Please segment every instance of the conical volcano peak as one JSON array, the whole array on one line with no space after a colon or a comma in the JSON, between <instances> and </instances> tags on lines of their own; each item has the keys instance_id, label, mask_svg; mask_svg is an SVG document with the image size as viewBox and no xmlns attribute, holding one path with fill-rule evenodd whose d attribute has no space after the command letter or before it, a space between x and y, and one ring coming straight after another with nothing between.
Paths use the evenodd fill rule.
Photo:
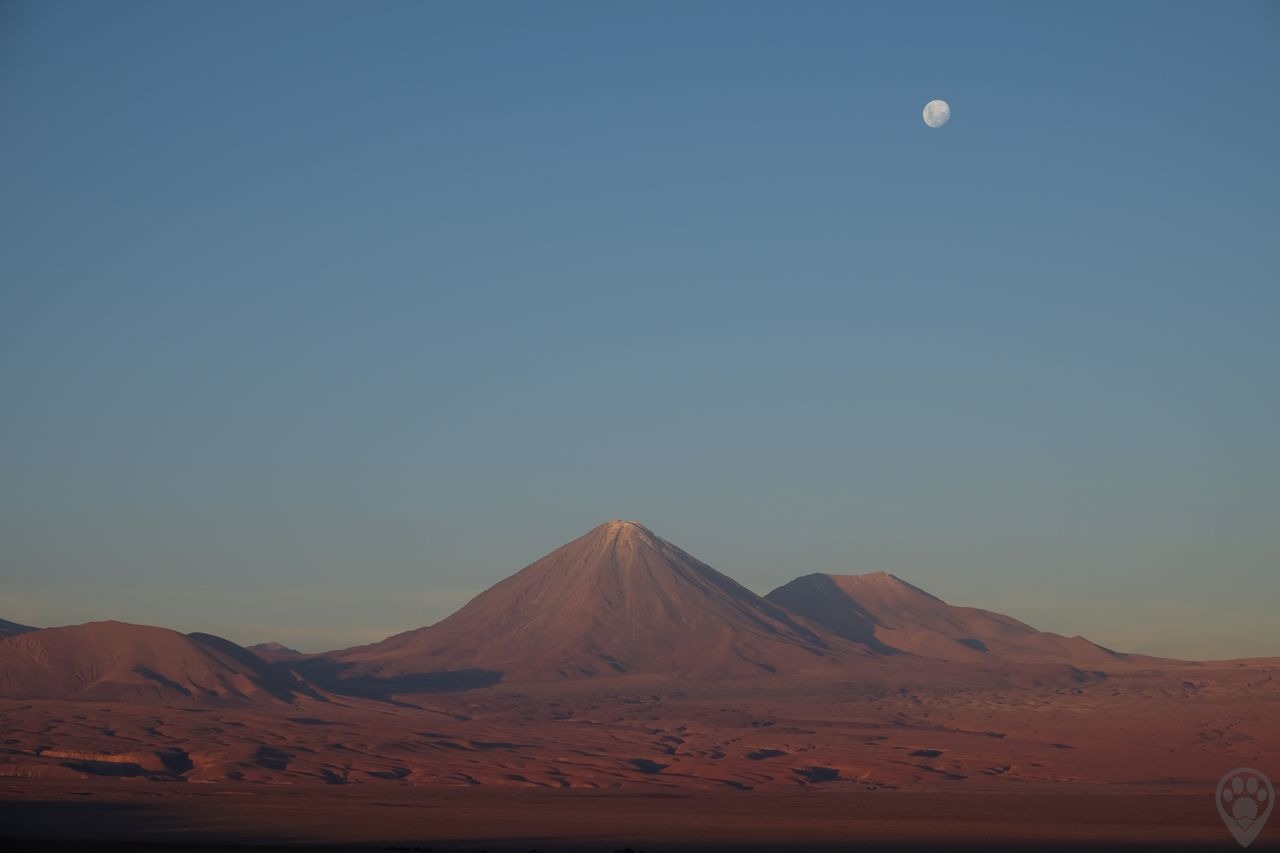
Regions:
<instances>
[{"instance_id":1,"label":"conical volcano peak","mask_svg":"<svg viewBox=\"0 0 1280 853\"><path fill-rule=\"evenodd\" d=\"M615 518L555 550L477 596L468 605L436 625L392 637L382 643L353 650L343 658L353 671L374 672L383 677L472 668L501 673L510 680L539 680L639 673L708 677L749 675L826 666L836 659L830 639L636 522Z\"/></svg>"},{"instance_id":2,"label":"conical volcano peak","mask_svg":"<svg viewBox=\"0 0 1280 853\"><path fill-rule=\"evenodd\" d=\"M616 536L631 535L641 535L647 537L656 537L653 533L641 523L631 520L614 519L606 522L597 529L607 534Z\"/></svg>"},{"instance_id":3,"label":"conical volcano peak","mask_svg":"<svg viewBox=\"0 0 1280 853\"><path fill-rule=\"evenodd\" d=\"M615 519L599 525L583 537L583 541L594 542L598 547L615 548L622 547L630 549L639 546L647 546L653 550L662 551L674 547L639 522L629 520Z\"/></svg>"}]
</instances>

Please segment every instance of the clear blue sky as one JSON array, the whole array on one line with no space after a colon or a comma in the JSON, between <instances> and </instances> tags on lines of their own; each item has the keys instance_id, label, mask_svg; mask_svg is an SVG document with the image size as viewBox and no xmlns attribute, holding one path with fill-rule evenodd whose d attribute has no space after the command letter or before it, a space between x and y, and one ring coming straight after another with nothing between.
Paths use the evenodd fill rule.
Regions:
<instances>
[{"instance_id":1,"label":"clear blue sky","mask_svg":"<svg viewBox=\"0 0 1280 853\"><path fill-rule=\"evenodd\" d=\"M1127 649L1193 656L1280 654L1280 116L1280 5L1273 2L608 3L8 2L0 6L0 617L49 625L111 617L323 650L437 621L474 593L609 517L634 518L762 593L800 573L890 570L942 596ZM951 102L951 123L931 131L919 113L933 97Z\"/></svg>"}]
</instances>

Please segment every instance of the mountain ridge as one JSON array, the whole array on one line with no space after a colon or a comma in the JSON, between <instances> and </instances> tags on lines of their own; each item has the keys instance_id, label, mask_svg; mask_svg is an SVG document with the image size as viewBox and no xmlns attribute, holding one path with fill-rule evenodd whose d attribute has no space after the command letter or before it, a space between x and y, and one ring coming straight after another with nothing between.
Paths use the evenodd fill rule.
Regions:
<instances>
[{"instance_id":1,"label":"mountain ridge","mask_svg":"<svg viewBox=\"0 0 1280 853\"><path fill-rule=\"evenodd\" d=\"M672 679L720 680L746 677L808 675L887 684L927 680L1028 683L1102 676L1100 667L1129 658L1085 639L1041 632L1013 618L977 608L956 607L893 574L839 575L816 573L800 576L762 597L634 521L616 519L601 524L489 587L445 619L363 646L305 655L274 642L243 648L216 636L110 622L29 631L0 641L0 695L14 697L123 698L129 701L231 701L284 700L317 687L335 694L387 699L402 694L450 692L494 685L643 675ZM936 662L979 665L949 671Z\"/></svg>"},{"instance_id":2,"label":"mountain ridge","mask_svg":"<svg viewBox=\"0 0 1280 853\"><path fill-rule=\"evenodd\" d=\"M877 647L934 659L979 663L994 659L1017 663L1055 662L1090 665L1123 660L1126 656L1078 636L1072 637L1037 630L1013 617L979 608L955 606L888 572L845 575L818 573L801 576L770 592L766 597L838 635Z\"/></svg>"},{"instance_id":3,"label":"mountain ridge","mask_svg":"<svg viewBox=\"0 0 1280 853\"><path fill-rule=\"evenodd\" d=\"M0 643L0 696L24 699L70 699L138 703L216 703L291 702L295 693L310 691L289 673L274 669L247 650L221 637L203 633L183 634L169 629L108 620L54 628L40 629L13 636Z\"/></svg>"},{"instance_id":4,"label":"mountain ridge","mask_svg":"<svg viewBox=\"0 0 1280 853\"><path fill-rule=\"evenodd\" d=\"M742 675L793 667L810 668L860 651L746 588L633 521L612 520L551 552L473 598L466 606L440 622L332 655L354 671L402 676L426 667L483 668L530 681L640 672L696 676Z\"/></svg>"}]
</instances>

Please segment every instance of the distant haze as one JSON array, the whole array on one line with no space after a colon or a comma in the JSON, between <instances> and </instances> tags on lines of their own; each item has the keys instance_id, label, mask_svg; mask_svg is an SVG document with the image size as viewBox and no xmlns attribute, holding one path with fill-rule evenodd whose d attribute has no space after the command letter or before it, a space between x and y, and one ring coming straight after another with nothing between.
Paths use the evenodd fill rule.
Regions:
<instances>
[{"instance_id":1,"label":"distant haze","mask_svg":"<svg viewBox=\"0 0 1280 853\"><path fill-rule=\"evenodd\" d=\"M873 4L557 4L130 3L128 7L74 0L0 7L0 619L43 626L112 618L314 651L365 643L440 620L487 587L609 518L632 518L759 594L806 574L888 571L941 597L1126 650L1193 658L1280 654L1280 381L1280 239L1280 111L1264 109L1280 76L1280 11L1271 3ZM942 95L956 112L941 131L922 124L921 105Z\"/></svg>"}]
</instances>

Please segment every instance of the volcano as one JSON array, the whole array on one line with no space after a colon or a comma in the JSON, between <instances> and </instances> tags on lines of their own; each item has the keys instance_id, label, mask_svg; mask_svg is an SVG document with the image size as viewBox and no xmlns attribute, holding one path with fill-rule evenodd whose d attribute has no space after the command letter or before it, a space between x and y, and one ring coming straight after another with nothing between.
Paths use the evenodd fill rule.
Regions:
<instances>
[{"instance_id":1,"label":"volcano","mask_svg":"<svg viewBox=\"0 0 1280 853\"><path fill-rule=\"evenodd\" d=\"M64 699L138 703L203 703L288 702L301 686L290 673L274 670L267 663L226 639L207 634L186 635L163 628L110 621L24 632L0 642L0 697L31 699Z\"/></svg>"},{"instance_id":2,"label":"volcano","mask_svg":"<svg viewBox=\"0 0 1280 853\"><path fill-rule=\"evenodd\" d=\"M332 654L346 675L359 674L384 678L457 671L486 672L510 682L590 678L643 673L677 677L716 678L820 669L852 655L871 655L870 650L832 635L759 596L634 521L608 521L480 594L463 608L437 624L397 635L381 642Z\"/></svg>"},{"instance_id":3,"label":"volcano","mask_svg":"<svg viewBox=\"0 0 1280 853\"><path fill-rule=\"evenodd\" d=\"M839 636L882 652L905 652L925 658L978 663L995 660L1012 663L1061 663L1091 665L1119 660L1127 657L1079 636L1071 637L1040 631L1009 616L976 608L954 606L892 574L880 572L857 575L809 574L770 592L766 598Z\"/></svg>"}]
</instances>

